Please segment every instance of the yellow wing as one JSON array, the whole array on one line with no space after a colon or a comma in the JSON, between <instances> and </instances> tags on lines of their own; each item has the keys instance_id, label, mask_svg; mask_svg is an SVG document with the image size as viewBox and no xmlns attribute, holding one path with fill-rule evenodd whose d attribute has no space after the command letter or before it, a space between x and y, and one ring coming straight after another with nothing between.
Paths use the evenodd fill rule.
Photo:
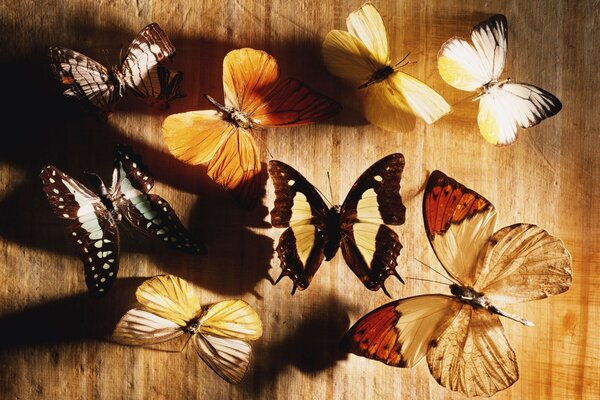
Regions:
<instances>
[{"instance_id":1,"label":"yellow wing","mask_svg":"<svg viewBox=\"0 0 600 400\"><path fill-rule=\"evenodd\" d=\"M496 306L504 306L516 303L544 298L561 293L569 289L572 281L572 274L571 257L561 240L551 235L544 230L534 225L526 224L517 224L503 228L495 233L488 242L479 269L479 277L474 285L474 289L483 293Z\"/></svg>"},{"instance_id":2,"label":"yellow wing","mask_svg":"<svg viewBox=\"0 0 600 400\"><path fill-rule=\"evenodd\" d=\"M361 41L351 34L347 32L338 30L332 30L326 36L322 48L322 53L325 65L332 74L359 84L363 84L371 79L373 73L386 66L380 64L377 60Z\"/></svg>"},{"instance_id":3,"label":"yellow wing","mask_svg":"<svg viewBox=\"0 0 600 400\"><path fill-rule=\"evenodd\" d=\"M136 346L147 346L164 342L175 338L183 334L184 332L181 326L169 320L144 310L134 308L126 313L119 321L113 333L112 338L115 342L122 344Z\"/></svg>"},{"instance_id":4,"label":"yellow wing","mask_svg":"<svg viewBox=\"0 0 600 400\"><path fill-rule=\"evenodd\" d=\"M391 65L391 58L390 49L388 41L388 36L381 16L375 7L370 3L365 3L361 8L351 13L346 20L348 32L360 40L369 51L372 58L382 67Z\"/></svg>"},{"instance_id":5,"label":"yellow wing","mask_svg":"<svg viewBox=\"0 0 600 400\"><path fill-rule=\"evenodd\" d=\"M217 336L247 340L254 340L259 338L262 334L262 323L259 316L250 305L241 300L226 300L210 306L199 322L200 326L198 333Z\"/></svg>"},{"instance_id":6,"label":"yellow wing","mask_svg":"<svg viewBox=\"0 0 600 400\"><path fill-rule=\"evenodd\" d=\"M415 124L415 115L422 119L427 123L431 124L451 110L449 105L436 91L417 79L400 71L396 71L382 82L375 83L361 90L363 97L363 105L365 117L373 124L386 130L406 132L412 130Z\"/></svg>"},{"instance_id":7,"label":"yellow wing","mask_svg":"<svg viewBox=\"0 0 600 400\"><path fill-rule=\"evenodd\" d=\"M427 360L431 374L440 384L452 390L461 392L467 396L482 396L489 397L499 391L507 388L517 381L519 376L516 356L507 339L498 316L484 309L477 309L467 305L463 305L459 312L451 319L449 324L442 325L429 344L427 352ZM453 300L458 304L459 300Z\"/></svg>"},{"instance_id":8,"label":"yellow wing","mask_svg":"<svg viewBox=\"0 0 600 400\"><path fill-rule=\"evenodd\" d=\"M136 297L139 303L143 305L145 309L180 326L186 326L188 322L199 315L201 311L200 299L191 286L184 280L172 275L160 275L146 281L137 288Z\"/></svg>"},{"instance_id":9,"label":"yellow wing","mask_svg":"<svg viewBox=\"0 0 600 400\"><path fill-rule=\"evenodd\" d=\"M233 125L224 120L218 112L211 110L202 110L170 115L164 120L162 128L164 140L171 153L180 160L189 164L197 164L209 162L232 134L235 129Z\"/></svg>"}]
</instances>

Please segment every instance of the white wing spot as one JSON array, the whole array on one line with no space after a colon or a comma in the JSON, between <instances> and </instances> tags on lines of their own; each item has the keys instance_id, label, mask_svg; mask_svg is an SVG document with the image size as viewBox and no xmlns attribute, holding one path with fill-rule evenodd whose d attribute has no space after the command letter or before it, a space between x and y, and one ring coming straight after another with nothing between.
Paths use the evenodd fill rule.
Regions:
<instances>
[{"instance_id":1,"label":"white wing spot","mask_svg":"<svg viewBox=\"0 0 600 400\"><path fill-rule=\"evenodd\" d=\"M69 218L69 214L65 213L64 212L63 217L68 218Z\"/></svg>"},{"instance_id":2,"label":"white wing spot","mask_svg":"<svg viewBox=\"0 0 600 400\"><path fill-rule=\"evenodd\" d=\"M58 189L54 188L53 191L55 194L59 194L60 193Z\"/></svg>"},{"instance_id":3,"label":"white wing spot","mask_svg":"<svg viewBox=\"0 0 600 400\"><path fill-rule=\"evenodd\" d=\"M105 282L106 281L106 277L105 279L104 277L100 279L100 282Z\"/></svg>"},{"instance_id":4,"label":"white wing spot","mask_svg":"<svg viewBox=\"0 0 600 400\"><path fill-rule=\"evenodd\" d=\"M107 270L110 269L110 264L106 263L103 264L103 269Z\"/></svg>"},{"instance_id":5,"label":"white wing spot","mask_svg":"<svg viewBox=\"0 0 600 400\"><path fill-rule=\"evenodd\" d=\"M82 241L78 239L77 242L78 244L82 244L83 242Z\"/></svg>"},{"instance_id":6,"label":"white wing spot","mask_svg":"<svg viewBox=\"0 0 600 400\"><path fill-rule=\"evenodd\" d=\"M53 178L49 178L50 183L55 183L55 180Z\"/></svg>"},{"instance_id":7,"label":"white wing spot","mask_svg":"<svg viewBox=\"0 0 600 400\"><path fill-rule=\"evenodd\" d=\"M291 179L288 181L288 185L291 186L293 186L295 184L295 180Z\"/></svg>"},{"instance_id":8,"label":"white wing spot","mask_svg":"<svg viewBox=\"0 0 600 400\"><path fill-rule=\"evenodd\" d=\"M137 168L137 164L134 162L133 161L132 166L133 168Z\"/></svg>"},{"instance_id":9,"label":"white wing spot","mask_svg":"<svg viewBox=\"0 0 600 400\"><path fill-rule=\"evenodd\" d=\"M112 276L115 274L112 272L113 271L109 272L109 274L107 275Z\"/></svg>"},{"instance_id":10,"label":"white wing spot","mask_svg":"<svg viewBox=\"0 0 600 400\"><path fill-rule=\"evenodd\" d=\"M59 201L61 201L61 202L65 200L61 197L59 197Z\"/></svg>"},{"instance_id":11,"label":"white wing spot","mask_svg":"<svg viewBox=\"0 0 600 400\"><path fill-rule=\"evenodd\" d=\"M139 176L141 176L141 172L140 171L136 171L136 174Z\"/></svg>"},{"instance_id":12,"label":"white wing spot","mask_svg":"<svg viewBox=\"0 0 600 400\"><path fill-rule=\"evenodd\" d=\"M383 178L381 176L377 175L373 177L375 178L374 179L378 182L382 182Z\"/></svg>"},{"instance_id":13,"label":"white wing spot","mask_svg":"<svg viewBox=\"0 0 600 400\"><path fill-rule=\"evenodd\" d=\"M63 205L58 205L59 210L60 209L64 209L65 206Z\"/></svg>"},{"instance_id":14,"label":"white wing spot","mask_svg":"<svg viewBox=\"0 0 600 400\"><path fill-rule=\"evenodd\" d=\"M77 236L77 233L76 232L72 232L72 236Z\"/></svg>"},{"instance_id":15,"label":"white wing spot","mask_svg":"<svg viewBox=\"0 0 600 400\"><path fill-rule=\"evenodd\" d=\"M93 275L94 279L97 279L99 275L97 274L95 274Z\"/></svg>"},{"instance_id":16,"label":"white wing spot","mask_svg":"<svg viewBox=\"0 0 600 400\"><path fill-rule=\"evenodd\" d=\"M101 248L102 246L102 242L100 239L98 242L97 240L94 244L95 247L97 248Z\"/></svg>"}]
</instances>

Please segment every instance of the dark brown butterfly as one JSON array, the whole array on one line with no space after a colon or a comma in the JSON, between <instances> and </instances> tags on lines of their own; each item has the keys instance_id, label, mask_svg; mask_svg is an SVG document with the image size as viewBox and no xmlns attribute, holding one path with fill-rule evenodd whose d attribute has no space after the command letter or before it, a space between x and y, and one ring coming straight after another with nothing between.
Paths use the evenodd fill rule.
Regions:
<instances>
[{"instance_id":1,"label":"dark brown butterfly","mask_svg":"<svg viewBox=\"0 0 600 400\"><path fill-rule=\"evenodd\" d=\"M71 97L102 111L109 112L116 102L128 92L146 100L150 104L167 105L171 101L184 95L179 91L183 75L179 72L174 72L164 67L161 63L174 57L175 49L162 29L155 22L144 28L132 42L123 59L120 67L116 66L109 70L98 62L84 55L73 50L61 47L49 47L49 56L52 70L56 78L66 87L63 93L66 97Z\"/></svg>"},{"instance_id":2,"label":"dark brown butterfly","mask_svg":"<svg viewBox=\"0 0 600 400\"><path fill-rule=\"evenodd\" d=\"M331 260L341 245L344 259L350 268L369 290L381 289L389 296L383 283L391 274L404 283L396 271L397 259L402 247L397 234L384 224L401 225L405 220L405 208L399 193L401 176L404 166L403 154L396 153L379 160L362 174L352 187L342 205L327 206L315 187L293 168L279 161L270 161L269 170L275 189L276 199L271 215L272 226L286 229L281 236L276 250L283 270L277 282L285 276L290 277L294 283L292 294L298 289L303 290L307 288L323 260Z\"/></svg>"},{"instance_id":3,"label":"dark brown butterfly","mask_svg":"<svg viewBox=\"0 0 600 400\"><path fill-rule=\"evenodd\" d=\"M97 295L104 295L115 280L118 271L119 255L119 235L117 224L124 216L134 228L146 235L162 240L176 249L195 254L206 254L206 248L202 243L195 241L191 235L185 228L167 201L157 195L148 193L153 186L154 182L147 169L129 146L118 145L116 149L115 163L112 186L108 188L97 174L86 174L94 188L93 192L74 179L52 166L44 167L40 175L43 182L43 189L56 216L70 221L67 230L70 241L77 250L84 265L85 280L90 291Z\"/></svg>"}]
</instances>

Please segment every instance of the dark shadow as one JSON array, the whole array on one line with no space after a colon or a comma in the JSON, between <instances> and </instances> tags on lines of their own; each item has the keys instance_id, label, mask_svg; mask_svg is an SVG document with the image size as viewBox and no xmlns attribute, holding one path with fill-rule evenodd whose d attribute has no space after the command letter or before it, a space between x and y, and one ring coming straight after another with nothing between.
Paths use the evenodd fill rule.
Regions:
<instances>
[{"instance_id":1,"label":"dark shadow","mask_svg":"<svg viewBox=\"0 0 600 400\"><path fill-rule=\"evenodd\" d=\"M274 319L272 323L267 329L276 330L284 328L292 333L278 341L263 345L259 342L255 344L251 369L245 380L253 383L247 386L255 393L248 393L250 397L262 398L262 389L272 384L278 376L290 365L307 374L318 374L332 367L338 362L347 358L347 354L340 351L339 342L348 329L350 322L348 314L348 306L332 295L311 306L316 312L310 314L301 322L297 328L292 327L295 321L286 321L278 320L278 313L273 314Z\"/></svg>"},{"instance_id":2,"label":"dark shadow","mask_svg":"<svg viewBox=\"0 0 600 400\"><path fill-rule=\"evenodd\" d=\"M101 300L86 292L83 292L60 299L29 307L16 313L5 315L0 318L0 347L3 351L14 351L23 346L37 345L48 346L56 344L108 339L121 316L135 304L135 289L147 278L126 278L117 279L111 291Z\"/></svg>"}]
</instances>

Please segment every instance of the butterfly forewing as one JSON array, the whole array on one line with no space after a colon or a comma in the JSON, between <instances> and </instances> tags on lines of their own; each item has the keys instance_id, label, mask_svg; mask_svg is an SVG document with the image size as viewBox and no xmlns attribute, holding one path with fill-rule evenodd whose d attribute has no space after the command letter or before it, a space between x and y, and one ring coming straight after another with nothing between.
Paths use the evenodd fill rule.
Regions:
<instances>
[{"instance_id":1,"label":"butterfly forewing","mask_svg":"<svg viewBox=\"0 0 600 400\"><path fill-rule=\"evenodd\" d=\"M61 47L49 47L49 57L52 70L55 76L66 88L63 94L69 97L73 97L81 101L88 102L94 106L101 109L107 109L121 97L121 90L116 82L109 75L109 71L102 65L90 58L73 50Z\"/></svg>"},{"instance_id":2,"label":"butterfly forewing","mask_svg":"<svg viewBox=\"0 0 600 400\"><path fill-rule=\"evenodd\" d=\"M485 247L481 265L477 266L480 272L474 288L483 293L498 307L521 302L545 298L568 290L572 282L572 275L571 258L562 241L537 226L528 224L515 224L501 229L492 236Z\"/></svg>"},{"instance_id":3,"label":"butterfly forewing","mask_svg":"<svg viewBox=\"0 0 600 400\"><path fill-rule=\"evenodd\" d=\"M348 32L353 35L361 41L369 51L372 57L378 64L377 69L390 65L391 61L391 56L387 32L380 14L374 6L370 3L366 3L359 9L351 13L348 17L346 21Z\"/></svg>"},{"instance_id":4,"label":"butterfly forewing","mask_svg":"<svg viewBox=\"0 0 600 400\"><path fill-rule=\"evenodd\" d=\"M84 272L86 284L91 292L97 295L102 295L106 293L113 283L117 275L119 256L119 238L116 224L110 212L102 203L99 198L78 182L53 166L48 166L43 169L40 175L43 183L43 189L54 212L58 216L70 222L66 229L68 237L84 264Z\"/></svg>"},{"instance_id":5,"label":"butterfly forewing","mask_svg":"<svg viewBox=\"0 0 600 400\"><path fill-rule=\"evenodd\" d=\"M463 285L471 286L475 283L477 276L476 266L480 251L493 233L497 216L495 209L491 203L480 195L439 171L433 171L430 176L425 191L423 202L423 214L426 233L438 259L444 268L452 277Z\"/></svg>"},{"instance_id":6,"label":"butterfly forewing","mask_svg":"<svg viewBox=\"0 0 600 400\"><path fill-rule=\"evenodd\" d=\"M159 63L169 60L175 55L175 49L162 29L156 23L152 23L143 29L132 42L124 56L121 67L121 71L127 88L140 97L157 99L165 94L165 80L161 76L165 71L159 72Z\"/></svg>"}]
</instances>

